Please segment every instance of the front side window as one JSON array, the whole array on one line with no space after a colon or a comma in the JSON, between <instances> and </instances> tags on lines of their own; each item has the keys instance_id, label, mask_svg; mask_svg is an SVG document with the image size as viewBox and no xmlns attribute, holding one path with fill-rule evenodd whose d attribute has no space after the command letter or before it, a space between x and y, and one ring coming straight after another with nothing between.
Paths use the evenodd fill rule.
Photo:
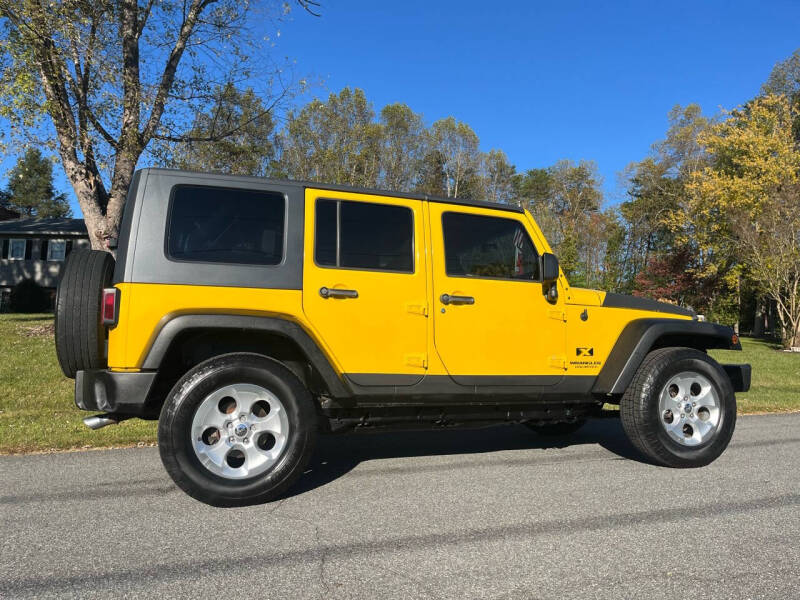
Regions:
<instances>
[{"instance_id":1,"label":"front side window","mask_svg":"<svg viewBox=\"0 0 800 600\"><path fill-rule=\"evenodd\" d=\"M259 265L276 265L282 262L283 256L286 201L283 194L275 192L200 186L177 186L173 193L167 236L167 251L170 258L178 260Z\"/></svg>"},{"instance_id":2,"label":"front side window","mask_svg":"<svg viewBox=\"0 0 800 600\"><path fill-rule=\"evenodd\" d=\"M492 217L461 213L449 212L443 214L442 218L445 252L446 272L448 276L510 279L519 280L539 280L539 263L536 251L527 233L521 223L512 219Z\"/></svg>"},{"instance_id":3,"label":"front side window","mask_svg":"<svg viewBox=\"0 0 800 600\"><path fill-rule=\"evenodd\" d=\"M319 199L316 204L315 229L315 261L319 266L414 273L413 238L413 213L408 207L372 203Z\"/></svg>"},{"instance_id":4,"label":"front side window","mask_svg":"<svg viewBox=\"0 0 800 600\"><path fill-rule=\"evenodd\" d=\"M64 261L66 250L66 241L62 240L50 240L47 246L47 261Z\"/></svg>"},{"instance_id":5,"label":"front side window","mask_svg":"<svg viewBox=\"0 0 800 600\"><path fill-rule=\"evenodd\" d=\"M8 258L14 260L22 260L25 258L26 248L26 240L22 239L11 239L10 242Z\"/></svg>"}]
</instances>

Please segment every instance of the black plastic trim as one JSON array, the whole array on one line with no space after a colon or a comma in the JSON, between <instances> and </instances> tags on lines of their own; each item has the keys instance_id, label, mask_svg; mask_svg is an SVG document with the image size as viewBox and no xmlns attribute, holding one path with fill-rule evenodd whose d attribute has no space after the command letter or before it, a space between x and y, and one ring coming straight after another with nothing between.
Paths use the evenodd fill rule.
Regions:
<instances>
[{"instance_id":1,"label":"black plastic trim","mask_svg":"<svg viewBox=\"0 0 800 600\"><path fill-rule=\"evenodd\" d=\"M751 365L747 364L723 364L722 367L728 376L735 392L745 392L749 391L751 383Z\"/></svg>"},{"instance_id":2,"label":"black plastic trim","mask_svg":"<svg viewBox=\"0 0 800 600\"><path fill-rule=\"evenodd\" d=\"M156 371L130 373L116 372L105 370L85 370L76 372L75 385L75 402L78 408L89 411L99 411L129 415L143 415L146 411L146 400L156 376Z\"/></svg>"},{"instance_id":3,"label":"black plastic trim","mask_svg":"<svg viewBox=\"0 0 800 600\"><path fill-rule=\"evenodd\" d=\"M592 390L595 394L615 395L624 393L645 357L656 345L683 346L705 350L717 348L722 349L741 350L741 343L733 343L734 333L730 327L692 320L664 319L653 318L634 320L627 324L620 335L602 369ZM666 340L665 345L659 342Z\"/></svg>"},{"instance_id":4,"label":"black plastic trim","mask_svg":"<svg viewBox=\"0 0 800 600\"><path fill-rule=\"evenodd\" d=\"M661 302L651 299L615 293L606 293L602 307L630 309L696 317L696 313L693 310L667 303Z\"/></svg>"},{"instance_id":5,"label":"black plastic trim","mask_svg":"<svg viewBox=\"0 0 800 600\"><path fill-rule=\"evenodd\" d=\"M174 339L180 334L188 331L229 330L256 331L274 333L296 342L311 364L321 376L331 396L338 398L351 396L350 391L338 376L326 357L305 330L298 324L281 318L241 315L190 314L177 316L166 322L157 335L144 360L143 369L158 369L167 353Z\"/></svg>"},{"instance_id":6,"label":"black plastic trim","mask_svg":"<svg viewBox=\"0 0 800 600\"><path fill-rule=\"evenodd\" d=\"M348 373L343 376L355 386L377 386L381 387L388 386L410 386L416 384L423 378L424 374L385 374L363 373Z\"/></svg>"},{"instance_id":7,"label":"black plastic trim","mask_svg":"<svg viewBox=\"0 0 800 600\"><path fill-rule=\"evenodd\" d=\"M473 404L521 403L528 404L545 400L569 403L593 402L592 388L596 376L553 376L549 375L527 376L463 376L457 381L449 375L425 375L418 383L401 385L397 378L402 376L394 375L368 374L370 386L356 384L365 374L346 374L345 378L351 383L351 388L359 406L417 405L468 403ZM465 385L461 384L461 380L471 382Z\"/></svg>"}]
</instances>

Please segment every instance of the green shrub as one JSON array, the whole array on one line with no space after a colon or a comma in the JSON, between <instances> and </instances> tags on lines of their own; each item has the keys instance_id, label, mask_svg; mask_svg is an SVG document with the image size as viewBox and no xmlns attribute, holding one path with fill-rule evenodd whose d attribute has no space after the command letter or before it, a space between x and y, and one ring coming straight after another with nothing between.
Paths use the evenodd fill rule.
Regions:
<instances>
[{"instance_id":1,"label":"green shrub","mask_svg":"<svg viewBox=\"0 0 800 600\"><path fill-rule=\"evenodd\" d=\"M10 308L11 312L26 313L40 313L50 309L50 298L49 293L32 279L24 279L12 288L10 298Z\"/></svg>"}]
</instances>

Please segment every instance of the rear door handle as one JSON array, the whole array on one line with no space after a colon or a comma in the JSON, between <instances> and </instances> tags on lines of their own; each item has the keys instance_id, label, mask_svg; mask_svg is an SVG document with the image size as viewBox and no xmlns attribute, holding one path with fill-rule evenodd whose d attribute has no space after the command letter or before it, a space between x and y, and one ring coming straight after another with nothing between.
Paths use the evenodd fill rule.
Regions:
<instances>
[{"instance_id":1,"label":"rear door handle","mask_svg":"<svg viewBox=\"0 0 800 600\"><path fill-rule=\"evenodd\" d=\"M353 290L333 288L329 288L324 286L319 289L320 296L326 299L331 298L358 298L358 294L357 290Z\"/></svg>"},{"instance_id":2,"label":"rear door handle","mask_svg":"<svg viewBox=\"0 0 800 600\"><path fill-rule=\"evenodd\" d=\"M471 305L475 303L475 299L471 296L467 296L451 295L445 293L440 296L440 300L443 304L447 305L452 304L460 304Z\"/></svg>"}]
</instances>

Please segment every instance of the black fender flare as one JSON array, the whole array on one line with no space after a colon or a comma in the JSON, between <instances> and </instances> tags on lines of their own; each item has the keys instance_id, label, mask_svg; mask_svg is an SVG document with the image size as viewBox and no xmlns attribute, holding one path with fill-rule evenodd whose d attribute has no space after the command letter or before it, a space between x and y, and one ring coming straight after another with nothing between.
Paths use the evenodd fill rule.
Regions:
<instances>
[{"instance_id":1,"label":"black fender flare","mask_svg":"<svg viewBox=\"0 0 800 600\"><path fill-rule=\"evenodd\" d=\"M592 394L605 395L620 395L624 393L645 357L654 347L671 346L691 347L702 350L715 349L741 350L741 345L732 328L712 323L689 320L649 318L631 321L627 324L618 338L599 374L592 389Z\"/></svg>"},{"instance_id":2,"label":"black fender flare","mask_svg":"<svg viewBox=\"0 0 800 600\"><path fill-rule=\"evenodd\" d=\"M320 374L333 398L351 397L352 393L338 375L326 356L307 332L298 323L278 317L245 315L203 314L186 314L176 316L165 323L159 331L149 349L142 366L142 370L158 370L172 343L179 335L189 331L229 330L256 331L276 334L296 343L314 368Z\"/></svg>"}]
</instances>

